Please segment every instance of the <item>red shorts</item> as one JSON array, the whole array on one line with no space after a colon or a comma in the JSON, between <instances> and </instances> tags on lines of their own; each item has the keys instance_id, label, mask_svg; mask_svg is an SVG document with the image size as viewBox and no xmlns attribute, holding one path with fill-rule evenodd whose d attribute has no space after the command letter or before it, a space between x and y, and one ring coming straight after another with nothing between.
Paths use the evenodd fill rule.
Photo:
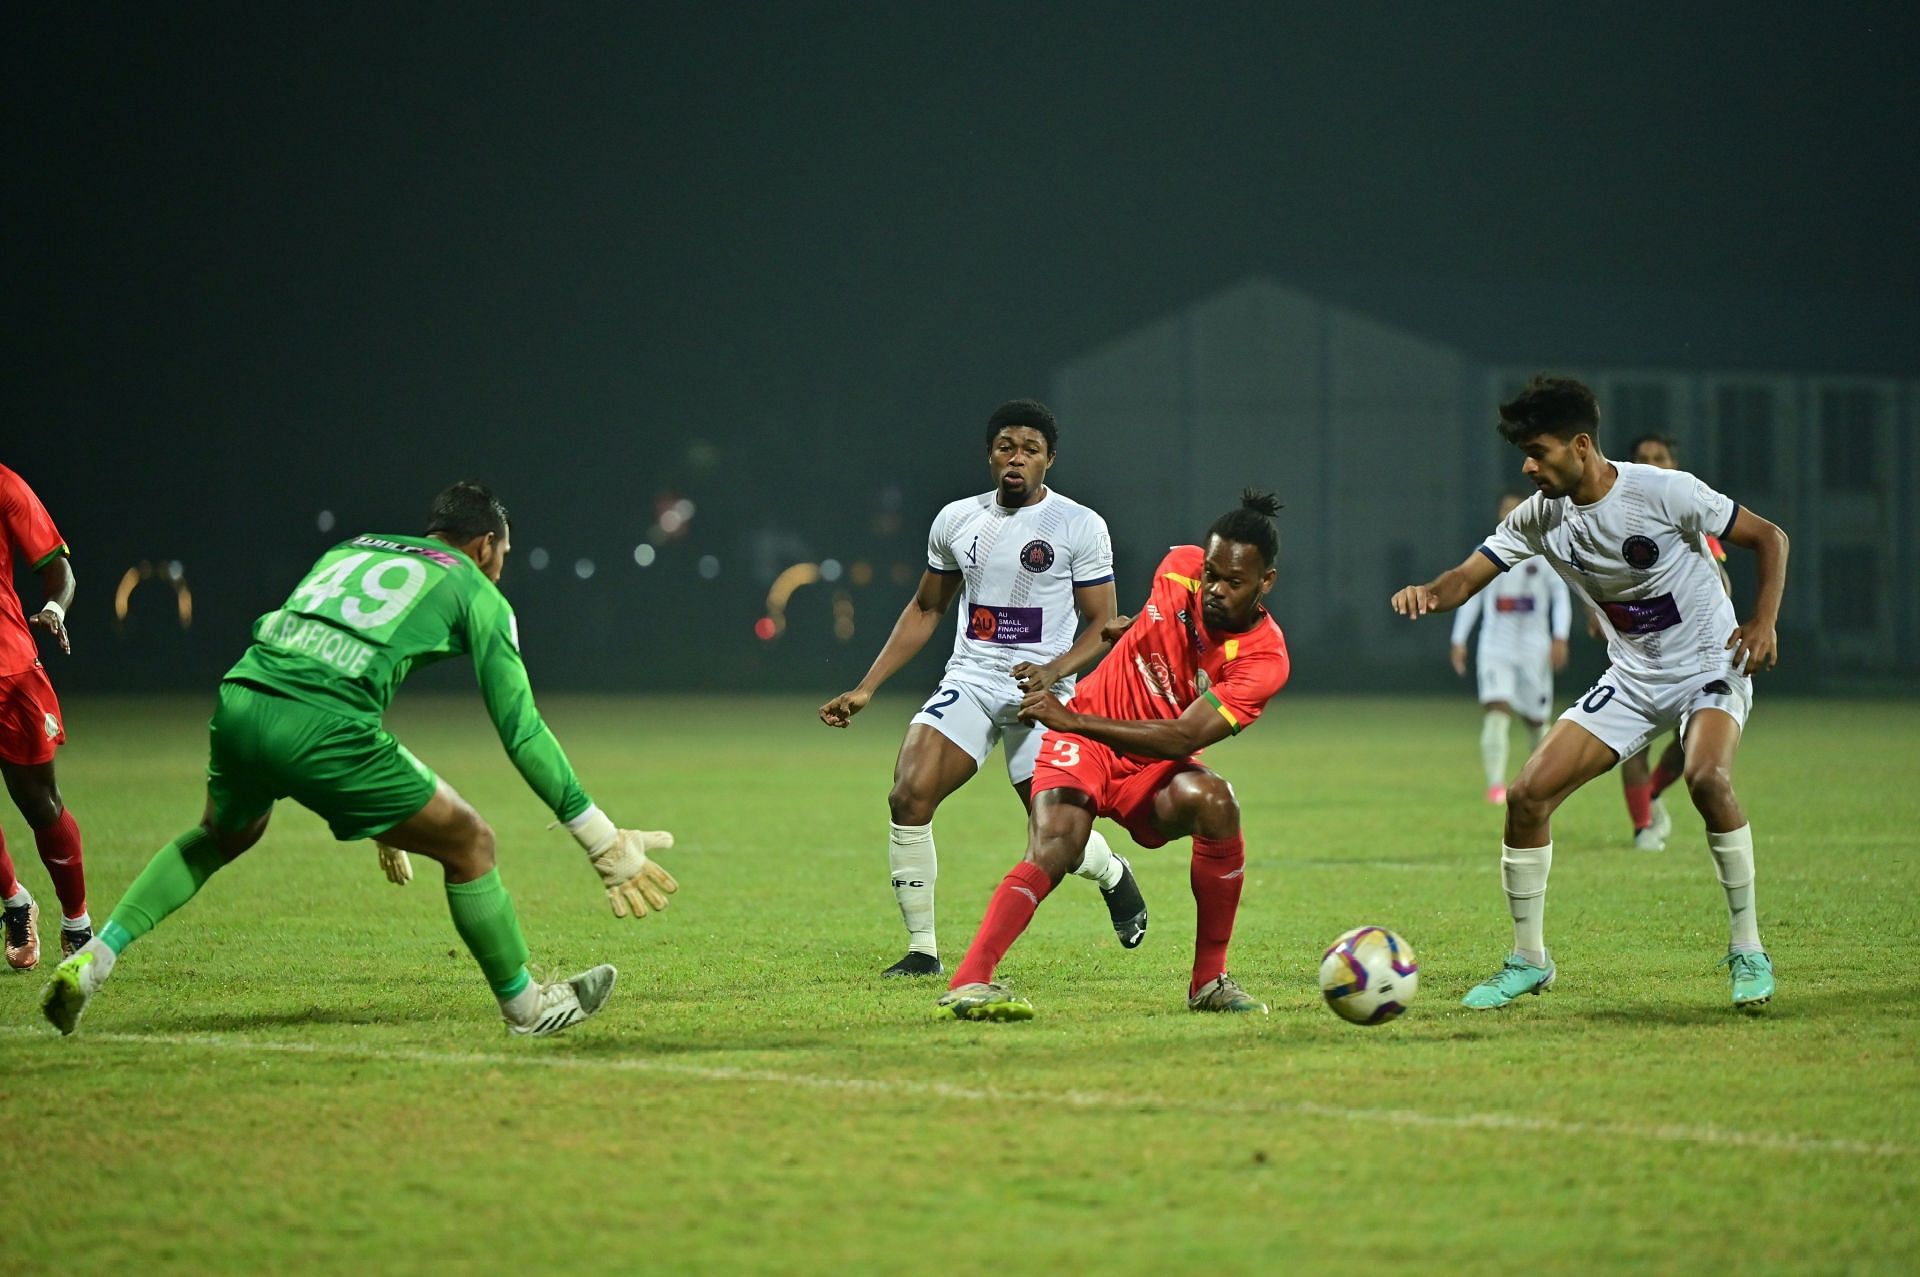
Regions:
<instances>
[{"instance_id":1,"label":"red shorts","mask_svg":"<svg viewBox=\"0 0 1920 1277\"><path fill-rule=\"evenodd\" d=\"M1154 826L1153 801L1155 794L1181 772L1202 769L1196 759L1141 759L1123 755L1104 745L1075 734L1048 731L1040 750L1031 787L1034 796L1055 788L1074 788L1092 797L1098 815L1115 820L1141 847L1158 848L1170 840Z\"/></svg>"},{"instance_id":2,"label":"red shorts","mask_svg":"<svg viewBox=\"0 0 1920 1277\"><path fill-rule=\"evenodd\" d=\"M52 761L57 747L66 740L57 697L42 665L36 662L34 666L15 674L0 676L0 760L17 765L38 765Z\"/></svg>"}]
</instances>

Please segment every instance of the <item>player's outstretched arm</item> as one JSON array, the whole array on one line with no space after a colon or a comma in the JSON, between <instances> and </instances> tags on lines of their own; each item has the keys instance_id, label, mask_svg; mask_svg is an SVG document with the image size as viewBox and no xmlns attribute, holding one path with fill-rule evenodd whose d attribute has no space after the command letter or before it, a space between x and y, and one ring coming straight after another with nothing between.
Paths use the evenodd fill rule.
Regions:
<instances>
[{"instance_id":1,"label":"player's outstretched arm","mask_svg":"<svg viewBox=\"0 0 1920 1277\"><path fill-rule=\"evenodd\" d=\"M833 698L819 709L819 718L829 726L845 728L884 683L922 649L959 593L964 578L958 573L941 573L929 569L924 571L918 589L901 613L884 645L858 686Z\"/></svg>"},{"instance_id":2,"label":"player's outstretched arm","mask_svg":"<svg viewBox=\"0 0 1920 1277\"><path fill-rule=\"evenodd\" d=\"M1023 692L1051 687L1063 679L1086 672L1099 662L1111 649L1118 636L1108 637L1107 631L1115 618L1117 599L1114 583L1107 581L1096 585L1076 588L1074 593L1076 608L1084 623L1073 644L1056 659L1043 665L1021 662L1014 666L1011 673Z\"/></svg>"},{"instance_id":3,"label":"player's outstretched arm","mask_svg":"<svg viewBox=\"0 0 1920 1277\"><path fill-rule=\"evenodd\" d=\"M1410 619L1416 619L1429 613L1450 611L1460 606L1491 582L1499 572L1486 555L1476 550L1465 561L1424 585L1408 585L1391 596L1390 605L1395 612Z\"/></svg>"},{"instance_id":4,"label":"player's outstretched arm","mask_svg":"<svg viewBox=\"0 0 1920 1277\"><path fill-rule=\"evenodd\" d=\"M28 618L28 625L50 634L57 640L63 654L71 654L71 642L64 622L75 595L76 581L67 555L62 551L40 567L39 573L45 601L40 610Z\"/></svg>"},{"instance_id":5,"label":"player's outstretched arm","mask_svg":"<svg viewBox=\"0 0 1920 1277\"><path fill-rule=\"evenodd\" d=\"M1777 618L1783 595L1790 540L1782 529L1742 506L1724 540L1756 553L1758 579L1755 602L1749 619L1737 626L1724 646L1734 651L1733 665L1750 673L1771 669L1778 663Z\"/></svg>"}]
</instances>

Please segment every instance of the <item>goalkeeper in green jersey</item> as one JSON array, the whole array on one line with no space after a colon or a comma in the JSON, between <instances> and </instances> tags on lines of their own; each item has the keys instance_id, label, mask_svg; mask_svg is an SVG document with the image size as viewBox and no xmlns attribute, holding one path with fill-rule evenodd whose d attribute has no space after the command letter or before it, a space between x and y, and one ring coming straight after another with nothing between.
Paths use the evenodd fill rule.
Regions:
<instances>
[{"instance_id":1,"label":"goalkeeper in green jersey","mask_svg":"<svg viewBox=\"0 0 1920 1277\"><path fill-rule=\"evenodd\" d=\"M210 731L207 802L202 822L161 849L132 884L96 937L57 967L41 1001L46 1017L68 1035L126 947L190 900L212 875L261 839L275 801L288 796L325 818L339 840L376 839L387 876L402 884L411 877L408 851L441 863L454 927L481 967L512 1033L544 1037L585 1019L605 1005L617 972L607 964L546 985L533 982L526 967L528 950L495 863L494 833L473 807L383 729L380 717L413 667L468 654L502 744L525 780L572 833L605 885L615 916L638 918L665 908L677 884L647 853L673 844L668 833L617 829L583 791L562 749L536 709L518 647L514 613L496 585L510 547L507 512L486 487L459 482L436 497L425 537L360 535L326 552L281 608L258 619L249 649L222 681Z\"/></svg>"}]
</instances>

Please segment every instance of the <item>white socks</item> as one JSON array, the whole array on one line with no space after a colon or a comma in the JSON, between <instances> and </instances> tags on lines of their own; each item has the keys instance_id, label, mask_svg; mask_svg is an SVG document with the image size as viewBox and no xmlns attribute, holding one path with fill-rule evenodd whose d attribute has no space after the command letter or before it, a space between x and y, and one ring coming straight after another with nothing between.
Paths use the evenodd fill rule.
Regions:
<instances>
[{"instance_id":1,"label":"white socks","mask_svg":"<svg viewBox=\"0 0 1920 1277\"><path fill-rule=\"evenodd\" d=\"M518 993L509 998L498 998L503 1017L511 1023L523 1027L533 1024L539 1013L541 989L539 982L530 979L526 986Z\"/></svg>"},{"instance_id":2,"label":"white socks","mask_svg":"<svg viewBox=\"0 0 1920 1277\"><path fill-rule=\"evenodd\" d=\"M1514 950L1522 957L1538 966L1546 966L1547 958L1544 936L1544 899L1552 857L1552 842L1537 848L1516 848L1503 844L1501 865L1503 882L1514 924Z\"/></svg>"},{"instance_id":3,"label":"white socks","mask_svg":"<svg viewBox=\"0 0 1920 1277\"><path fill-rule=\"evenodd\" d=\"M1480 750L1488 788L1503 787L1505 783L1509 744L1509 715L1498 711L1487 711L1483 717L1480 739Z\"/></svg>"},{"instance_id":4,"label":"white socks","mask_svg":"<svg viewBox=\"0 0 1920 1277\"><path fill-rule=\"evenodd\" d=\"M1111 890L1118 885L1124 872L1124 866L1113 853L1105 838L1098 830L1090 830L1082 861L1074 871L1075 875L1094 881L1104 890Z\"/></svg>"},{"instance_id":5,"label":"white socks","mask_svg":"<svg viewBox=\"0 0 1920 1277\"><path fill-rule=\"evenodd\" d=\"M71 918L62 917L62 929L69 931L79 931L84 930L91 931L92 926L89 912L84 911L79 916Z\"/></svg>"},{"instance_id":6,"label":"white socks","mask_svg":"<svg viewBox=\"0 0 1920 1277\"><path fill-rule=\"evenodd\" d=\"M1724 833L1707 832L1708 844L1728 903L1730 935L1729 950L1735 952L1760 952L1762 948L1758 931L1754 887L1755 873L1751 825L1744 825L1738 829Z\"/></svg>"},{"instance_id":7,"label":"white socks","mask_svg":"<svg viewBox=\"0 0 1920 1277\"><path fill-rule=\"evenodd\" d=\"M930 825L904 826L890 822L889 853L892 886L910 938L909 950L935 957L938 953L934 917L934 902L937 867L936 851Z\"/></svg>"},{"instance_id":8,"label":"white socks","mask_svg":"<svg viewBox=\"0 0 1920 1277\"><path fill-rule=\"evenodd\" d=\"M33 898L24 886L19 887L15 894L0 901L0 905L9 908L19 908L31 903Z\"/></svg>"}]
</instances>

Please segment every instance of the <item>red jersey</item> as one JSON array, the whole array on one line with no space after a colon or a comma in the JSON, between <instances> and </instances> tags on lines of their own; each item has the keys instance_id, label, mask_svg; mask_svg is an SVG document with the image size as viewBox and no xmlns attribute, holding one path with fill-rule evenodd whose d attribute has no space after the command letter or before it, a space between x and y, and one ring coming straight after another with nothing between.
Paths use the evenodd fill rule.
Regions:
<instances>
[{"instance_id":1,"label":"red jersey","mask_svg":"<svg viewBox=\"0 0 1920 1277\"><path fill-rule=\"evenodd\" d=\"M1285 685L1291 668L1282 631L1263 607L1250 628L1241 632L1211 631L1205 625L1200 595L1204 550L1194 545L1173 547L1157 567L1150 598L1111 652L1078 685L1070 707L1077 712L1124 720L1175 719L1197 699L1206 698L1237 734L1258 719L1267 701Z\"/></svg>"},{"instance_id":2,"label":"red jersey","mask_svg":"<svg viewBox=\"0 0 1920 1277\"><path fill-rule=\"evenodd\" d=\"M12 582L16 549L21 562L36 570L68 550L43 505L25 481L5 466L0 464L0 580L10 588L0 589L0 676L15 674L33 667L39 658L38 646Z\"/></svg>"}]
</instances>

